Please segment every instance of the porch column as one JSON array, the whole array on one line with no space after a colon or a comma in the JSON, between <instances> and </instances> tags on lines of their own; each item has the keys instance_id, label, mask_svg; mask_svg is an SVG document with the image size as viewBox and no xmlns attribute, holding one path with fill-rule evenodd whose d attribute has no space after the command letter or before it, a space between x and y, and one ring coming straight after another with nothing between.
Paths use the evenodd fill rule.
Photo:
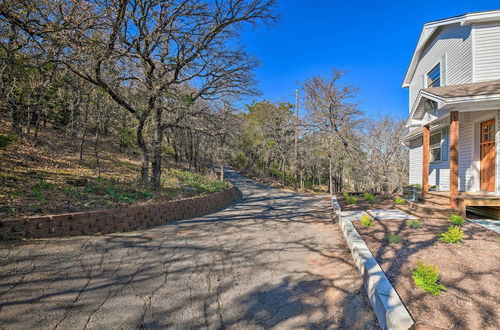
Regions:
<instances>
[{"instance_id":1,"label":"porch column","mask_svg":"<svg viewBox=\"0 0 500 330\"><path fill-rule=\"evenodd\" d=\"M453 209L458 209L458 151L459 129L459 115L458 111L451 111L450 114L450 151L449 155L450 165L450 207Z\"/></svg>"},{"instance_id":2,"label":"porch column","mask_svg":"<svg viewBox=\"0 0 500 330\"><path fill-rule=\"evenodd\" d=\"M424 198L426 197L429 190L429 156L430 150L429 152L430 138L430 130L428 124L427 126L423 126L423 153L422 176L422 197Z\"/></svg>"}]
</instances>

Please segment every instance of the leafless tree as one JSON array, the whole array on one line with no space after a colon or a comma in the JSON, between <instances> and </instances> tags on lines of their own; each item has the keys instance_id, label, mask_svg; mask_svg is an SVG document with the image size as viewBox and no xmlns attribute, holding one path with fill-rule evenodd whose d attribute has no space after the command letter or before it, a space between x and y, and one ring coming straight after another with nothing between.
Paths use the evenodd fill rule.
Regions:
<instances>
[{"instance_id":1,"label":"leafless tree","mask_svg":"<svg viewBox=\"0 0 500 330\"><path fill-rule=\"evenodd\" d=\"M363 122L362 113L353 102L357 89L351 86L341 86L341 78L345 73L333 68L331 77L327 79L317 76L307 80L304 84L303 88L305 93L305 105L308 112L308 124L311 128L316 130L321 136L328 155L328 165L329 189L330 193L342 190L342 175L346 164L354 160L360 149L358 132Z\"/></svg>"},{"instance_id":2,"label":"leafless tree","mask_svg":"<svg viewBox=\"0 0 500 330\"><path fill-rule=\"evenodd\" d=\"M59 1L31 1L3 0L0 5L0 14L12 24L24 30L41 49L46 43L57 50L57 60L79 77L101 88L117 103L134 116L137 122L136 139L142 155L141 182L148 183L150 160L153 167L150 183L155 189L159 188L161 171L161 150L164 139L163 117L168 110L168 97L177 91L182 84L189 83L196 89L183 97L193 102L199 98L213 99L225 94L254 94L252 72L257 63L235 41L243 23L255 24L274 19L273 11L274 0L238 0L216 1L181 0L99 0L91 1L79 0L63 2ZM150 146L145 139L144 128L151 116L154 122L154 136Z\"/></svg>"}]
</instances>

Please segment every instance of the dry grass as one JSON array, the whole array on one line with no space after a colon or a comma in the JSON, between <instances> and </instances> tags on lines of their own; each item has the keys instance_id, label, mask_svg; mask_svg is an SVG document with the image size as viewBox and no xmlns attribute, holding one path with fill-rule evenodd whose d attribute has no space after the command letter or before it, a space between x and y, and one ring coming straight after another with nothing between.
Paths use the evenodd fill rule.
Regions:
<instances>
[{"instance_id":1,"label":"dry grass","mask_svg":"<svg viewBox=\"0 0 500 330\"><path fill-rule=\"evenodd\" d=\"M119 147L104 139L100 153L100 165L101 177L98 176L92 141L87 142L82 162L79 161L79 138L67 138L64 134L47 130L40 131L38 143L29 138L20 138L6 147L0 149L0 219L31 215L59 213L124 206L136 203L151 203L203 194L222 189L222 185L214 179L178 170L165 170L163 176L163 185L160 192L154 192L138 185L138 176L140 165L137 153L129 152L118 152ZM0 134L8 134L8 123L0 120Z\"/></svg>"}]
</instances>

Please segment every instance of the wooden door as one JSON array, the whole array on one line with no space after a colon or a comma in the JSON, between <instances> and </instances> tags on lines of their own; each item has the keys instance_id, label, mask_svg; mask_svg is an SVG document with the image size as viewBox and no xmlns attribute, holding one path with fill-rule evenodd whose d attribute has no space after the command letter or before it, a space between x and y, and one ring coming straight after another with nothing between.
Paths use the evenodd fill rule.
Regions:
<instances>
[{"instance_id":1,"label":"wooden door","mask_svg":"<svg viewBox=\"0 0 500 330\"><path fill-rule=\"evenodd\" d=\"M495 126L495 120L493 119L481 123L480 153L480 189L484 191L495 191L495 160L496 156L495 139L495 135L496 131Z\"/></svg>"}]
</instances>

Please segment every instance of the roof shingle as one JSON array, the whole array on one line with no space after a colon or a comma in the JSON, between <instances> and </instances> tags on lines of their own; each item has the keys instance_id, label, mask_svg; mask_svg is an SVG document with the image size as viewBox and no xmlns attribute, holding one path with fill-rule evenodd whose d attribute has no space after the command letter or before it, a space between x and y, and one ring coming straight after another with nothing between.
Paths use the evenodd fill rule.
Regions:
<instances>
[{"instance_id":1,"label":"roof shingle","mask_svg":"<svg viewBox=\"0 0 500 330\"><path fill-rule=\"evenodd\" d=\"M424 89L424 91L443 98L454 98L458 97L479 96L491 95L496 94L500 94L500 80L493 80L495 81L490 81L457 85L449 86L436 87L432 87Z\"/></svg>"}]
</instances>

